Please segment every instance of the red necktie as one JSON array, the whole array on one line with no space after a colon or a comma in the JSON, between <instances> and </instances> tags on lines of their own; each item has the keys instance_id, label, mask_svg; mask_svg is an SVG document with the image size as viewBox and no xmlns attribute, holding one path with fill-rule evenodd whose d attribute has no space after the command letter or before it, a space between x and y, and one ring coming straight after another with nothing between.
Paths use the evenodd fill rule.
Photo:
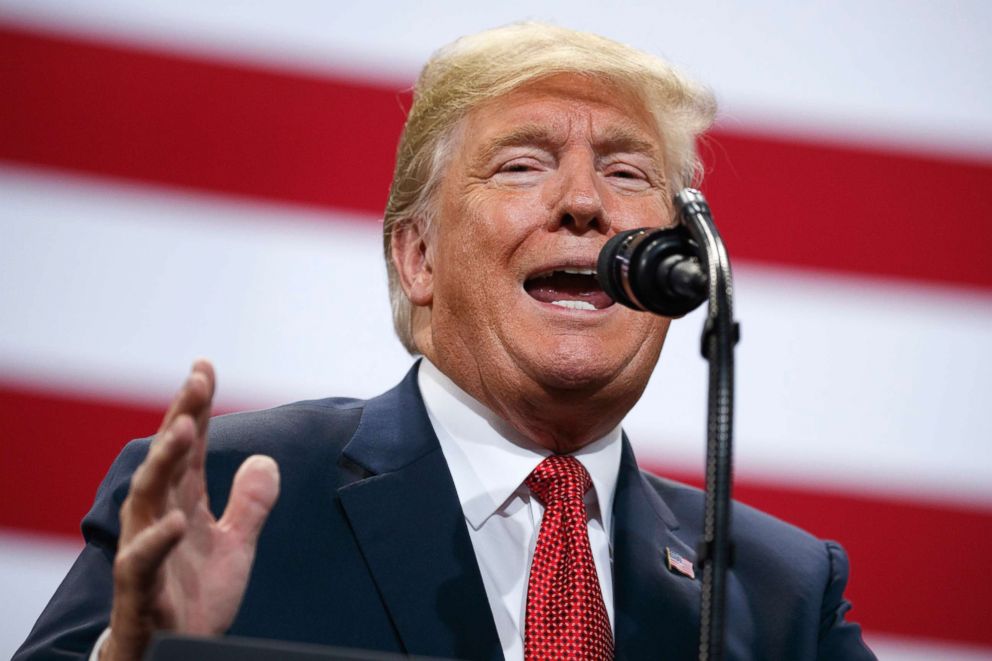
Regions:
<instances>
[{"instance_id":1,"label":"red necktie","mask_svg":"<svg viewBox=\"0 0 992 661\"><path fill-rule=\"evenodd\" d=\"M589 542L586 513L583 497L591 485L590 475L575 457L551 456L542 461L525 482L545 508L529 578L525 627L525 661L542 661L550 659L579 659L600 661L613 658L613 636Z\"/></svg>"}]
</instances>

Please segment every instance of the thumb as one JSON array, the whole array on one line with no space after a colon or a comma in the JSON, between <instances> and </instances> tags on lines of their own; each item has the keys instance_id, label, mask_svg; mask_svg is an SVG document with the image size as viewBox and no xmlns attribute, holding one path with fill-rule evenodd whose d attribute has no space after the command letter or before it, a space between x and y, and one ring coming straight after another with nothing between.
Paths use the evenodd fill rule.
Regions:
<instances>
[{"instance_id":1,"label":"thumb","mask_svg":"<svg viewBox=\"0 0 992 661\"><path fill-rule=\"evenodd\" d=\"M264 455L253 455L244 461L235 475L228 504L219 523L221 527L230 530L250 544L254 545L269 513L278 498L280 481L280 476L277 464L272 458Z\"/></svg>"}]
</instances>

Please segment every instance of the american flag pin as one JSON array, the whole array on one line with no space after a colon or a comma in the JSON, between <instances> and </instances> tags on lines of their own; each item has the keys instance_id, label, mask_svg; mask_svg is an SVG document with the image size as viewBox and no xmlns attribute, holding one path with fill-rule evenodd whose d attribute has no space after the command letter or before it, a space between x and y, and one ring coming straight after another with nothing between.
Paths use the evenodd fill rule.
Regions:
<instances>
[{"instance_id":1,"label":"american flag pin","mask_svg":"<svg viewBox=\"0 0 992 661\"><path fill-rule=\"evenodd\" d=\"M692 562L670 548L671 547L665 547L665 556L667 568L671 571L676 572L693 579L695 578L694 568Z\"/></svg>"}]
</instances>

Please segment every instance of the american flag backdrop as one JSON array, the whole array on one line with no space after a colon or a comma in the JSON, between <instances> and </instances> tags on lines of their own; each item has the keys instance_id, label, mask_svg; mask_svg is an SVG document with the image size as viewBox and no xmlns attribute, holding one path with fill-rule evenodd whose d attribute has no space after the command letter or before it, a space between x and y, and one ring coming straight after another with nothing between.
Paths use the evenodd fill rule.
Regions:
<instances>
[{"instance_id":1,"label":"american flag backdrop","mask_svg":"<svg viewBox=\"0 0 992 661\"><path fill-rule=\"evenodd\" d=\"M108 465L128 439L153 433L165 405L197 355L213 359L220 378L219 411L233 411L328 395L372 396L396 383L412 362L392 336L379 231L396 145L414 75L432 50L460 35L530 17L593 31L665 56L714 89L722 108L718 125L702 146L708 169L704 187L732 255L742 339L737 352L736 497L845 545L852 559L851 612L882 659L992 659L992 347L992 3L967 1L789 2L506 2L476 5L453 0L393 1L0 0L0 595L0 658L14 652L81 546L78 526ZM704 454L706 367L698 352L701 311L675 323L654 378L625 425L643 465L667 475L699 484Z\"/></svg>"}]
</instances>

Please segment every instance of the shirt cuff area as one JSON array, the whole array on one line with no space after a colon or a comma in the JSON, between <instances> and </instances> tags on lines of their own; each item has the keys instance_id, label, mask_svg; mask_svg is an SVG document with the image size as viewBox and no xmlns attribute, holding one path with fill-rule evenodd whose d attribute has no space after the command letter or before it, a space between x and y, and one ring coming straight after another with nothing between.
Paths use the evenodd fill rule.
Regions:
<instances>
[{"instance_id":1,"label":"shirt cuff area","mask_svg":"<svg viewBox=\"0 0 992 661\"><path fill-rule=\"evenodd\" d=\"M89 661L99 661L100 652L110 635L111 630L108 626L98 638L89 657L88 656Z\"/></svg>"}]
</instances>

